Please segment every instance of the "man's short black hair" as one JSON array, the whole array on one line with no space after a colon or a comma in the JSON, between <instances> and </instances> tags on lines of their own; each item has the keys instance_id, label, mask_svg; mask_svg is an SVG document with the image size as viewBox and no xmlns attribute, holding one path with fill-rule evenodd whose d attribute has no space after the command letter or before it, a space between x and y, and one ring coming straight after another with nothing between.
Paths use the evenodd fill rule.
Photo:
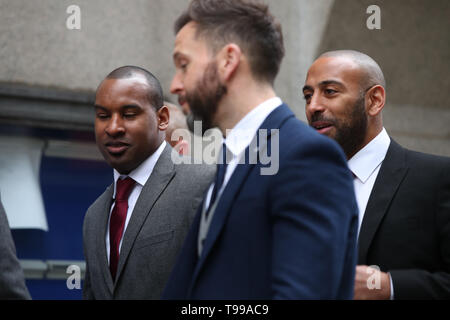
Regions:
<instances>
[{"instance_id":1,"label":"man's short black hair","mask_svg":"<svg viewBox=\"0 0 450 320\"><path fill-rule=\"evenodd\" d=\"M107 75L105 79L126 79L131 78L137 75L143 76L146 80L149 88L148 89L147 96L149 103L156 109L154 110L158 110L164 105L163 91L161 85L159 81L152 73L145 69L137 66L123 66L114 70Z\"/></svg>"}]
</instances>

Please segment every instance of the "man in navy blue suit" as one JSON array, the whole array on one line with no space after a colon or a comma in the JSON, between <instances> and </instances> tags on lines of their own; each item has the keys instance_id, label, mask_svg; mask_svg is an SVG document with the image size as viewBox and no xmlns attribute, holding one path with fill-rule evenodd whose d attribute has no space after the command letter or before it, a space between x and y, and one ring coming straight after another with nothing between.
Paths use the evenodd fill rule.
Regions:
<instances>
[{"instance_id":1,"label":"man in navy blue suit","mask_svg":"<svg viewBox=\"0 0 450 320\"><path fill-rule=\"evenodd\" d=\"M219 156L217 173L196 216L163 294L163 299L351 299L353 295L356 256L357 210L351 175L340 147L332 140L322 136L297 119L289 108L276 95L273 86L284 52L281 28L265 5L233 0L193 0L175 24L176 39L173 56L176 72L171 85L171 92L178 95L180 105L189 105L195 119L201 120L203 129L218 127L224 136L224 143Z\"/></svg>"}]
</instances>

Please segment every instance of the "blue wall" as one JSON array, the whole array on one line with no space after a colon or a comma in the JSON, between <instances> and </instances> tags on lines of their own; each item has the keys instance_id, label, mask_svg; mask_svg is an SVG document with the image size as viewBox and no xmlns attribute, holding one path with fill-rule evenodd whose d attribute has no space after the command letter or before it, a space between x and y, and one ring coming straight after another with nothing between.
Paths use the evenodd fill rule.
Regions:
<instances>
[{"instance_id":1,"label":"blue wall","mask_svg":"<svg viewBox=\"0 0 450 320\"><path fill-rule=\"evenodd\" d=\"M19 259L60 260L84 260L82 244L82 225L85 213L87 209L112 181L112 170L106 163L98 161L90 161L48 157L43 156L41 164L40 179L43 197L49 228L48 232L30 229L12 230ZM66 285L66 280L27 280L27 286L33 299L82 299L82 290L69 290Z\"/></svg>"}]
</instances>

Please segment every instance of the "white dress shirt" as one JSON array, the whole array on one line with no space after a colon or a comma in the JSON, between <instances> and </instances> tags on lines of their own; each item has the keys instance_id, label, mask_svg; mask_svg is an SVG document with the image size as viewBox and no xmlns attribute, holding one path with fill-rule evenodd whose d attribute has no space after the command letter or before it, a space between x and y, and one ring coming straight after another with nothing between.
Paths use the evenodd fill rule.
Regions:
<instances>
[{"instance_id":1,"label":"white dress shirt","mask_svg":"<svg viewBox=\"0 0 450 320\"><path fill-rule=\"evenodd\" d=\"M127 175L122 175L114 169L114 186L113 199L115 199L116 191L116 184L118 179L124 179L128 176L136 182L134 187L129 196L128 201L128 208L125 223L124 230L120 241L119 248L119 253L120 251L124 235L136 203L139 197L143 187L147 181L151 174L158 160L166 145L166 141L163 141L156 151L136 168ZM111 207L108 222L106 234L106 247L108 262L109 264L110 254L110 245L109 232L111 213L114 207L115 203Z\"/></svg>"},{"instance_id":2,"label":"white dress shirt","mask_svg":"<svg viewBox=\"0 0 450 320\"><path fill-rule=\"evenodd\" d=\"M381 166L388 150L391 141L384 127L381 132L362 149L355 154L348 162L348 166L355 176L354 183L355 193L359 211L358 236L368 201ZM394 296L394 290L392 280L389 273L391 289L391 294L390 299L392 300Z\"/></svg>"},{"instance_id":3,"label":"white dress shirt","mask_svg":"<svg viewBox=\"0 0 450 320\"><path fill-rule=\"evenodd\" d=\"M250 144L256 135L257 131L264 121L272 111L282 104L280 97L275 97L265 101L253 109L238 122L231 131L228 132L227 137L223 142L224 142L229 153L226 160L228 164L222 186L218 191L216 199L220 198L221 194L226 186L238 164L241 163L241 159L245 154L245 150ZM203 205L198 238L198 256L201 256L203 247L203 243L206 238L210 224L214 215L214 212L209 213L206 217L206 210L209 206L214 186L214 181L208 189L205 200ZM219 152L219 157L221 157L221 152Z\"/></svg>"},{"instance_id":4,"label":"white dress shirt","mask_svg":"<svg viewBox=\"0 0 450 320\"><path fill-rule=\"evenodd\" d=\"M278 97L274 97L265 101L249 112L245 117L241 119L227 135L227 137L224 141L225 145L232 155L232 159L227 159L228 164L223 184L218 192L217 197L218 199L226 186L237 165L239 164L241 158L244 154L245 149L249 146L252 140L255 136L259 128L271 112L282 104L282 100ZM204 205L205 208L208 208L214 186L214 181L208 190ZM211 219L212 214L208 215L208 219Z\"/></svg>"},{"instance_id":5,"label":"white dress shirt","mask_svg":"<svg viewBox=\"0 0 450 320\"><path fill-rule=\"evenodd\" d=\"M390 144L390 139L384 127L381 132L364 147L359 151L347 162L350 169L356 177L354 179L354 183L355 193L359 211L358 236L367 204L369 198L376 179L382 163L385 157Z\"/></svg>"}]
</instances>

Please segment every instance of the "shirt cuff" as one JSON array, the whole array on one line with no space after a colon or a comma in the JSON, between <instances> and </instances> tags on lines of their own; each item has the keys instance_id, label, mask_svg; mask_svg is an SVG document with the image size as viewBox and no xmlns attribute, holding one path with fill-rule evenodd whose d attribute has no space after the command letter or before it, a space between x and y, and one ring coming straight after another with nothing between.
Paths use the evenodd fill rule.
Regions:
<instances>
[{"instance_id":1,"label":"shirt cuff","mask_svg":"<svg viewBox=\"0 0 450 320\"><path fill-rule=\"evenodd\" d=\"M388 274L390 282L390 300L394 300L394 291L392 278L390 273L388 271Z\"/></svg>"}]
</instances>

